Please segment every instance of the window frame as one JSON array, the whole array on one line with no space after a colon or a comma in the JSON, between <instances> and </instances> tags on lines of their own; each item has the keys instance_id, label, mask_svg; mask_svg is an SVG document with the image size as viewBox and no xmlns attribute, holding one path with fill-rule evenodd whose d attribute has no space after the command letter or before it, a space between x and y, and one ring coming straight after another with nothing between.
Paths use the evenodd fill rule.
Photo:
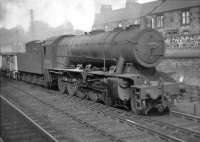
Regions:
<instances>
[{"instance_id":1,"label":"window frame","mask_svg":"<svg viewBox=\"0 0 200 142\"><path fill-rule=\"evenodd\" d=\"M181 13L181 25L183 26L190 25L191 21L191 14L189 9L184 9L186 10L182 10Z\"/></svg>"},{"instance_id":2,"label":"window frame","mask_svg":"<svg viewBox=\"0 0 200 142\"><path fill-rule=\"evenodd\" d=\"M155 21L156 19L156 26L154 27L159 28L164 28L164 15L157 15Z\"/></svg>"}]
</instances>

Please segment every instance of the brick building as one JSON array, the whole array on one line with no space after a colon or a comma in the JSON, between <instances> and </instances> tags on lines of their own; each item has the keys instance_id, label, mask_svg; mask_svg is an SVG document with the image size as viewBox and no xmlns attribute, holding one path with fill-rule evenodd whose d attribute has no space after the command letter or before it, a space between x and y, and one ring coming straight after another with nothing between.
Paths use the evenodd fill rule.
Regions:
<instances>
[{"instance_id":1,"label":"brick building","mask_svg":"<svg viewBox=\"0 0 200 142\"><path fill-rule=\"evenodd\" d=\"M100 12L96 14L93 29L98 29L111 30L117 27L126 27L133 24L139 24L143 27L150 27L155 28L161 31L165 34L185 34L189 33L193 34L200 33L200 0L159 0L147 3L141 4L137 3L136 0L127 0L126 3L125 8L118 9L113 11L111 5L102 5Z\"/></svg>"},{"instance_id":2,"label":"brick building","mask_svg":"<svg viewBox=\"0 0 200 142\"><path fill-rule=\"evenodd\" d=\"M158 30L163 33L166 38L166 42L169 47L200 47L200 0L159 0L147 3L141 4L137 3L136 0L127 0L126 3L125 8L118 9L113 11L111 5L102 5L100 13L96 14L93 29L103 29L107 31L112 30L117 27L125 28L131 25L140 25L141 28L150 27L154 28Z\"/></svg>"},{"instance_id":3,"label":"brick building","mask_svg":"<svg viewBox=\"0 0 200 142\"><path fill-rule=\"evenodd\" d=\"M149 15L155 8L156 7L160 5L161 1L156 1L144 4L140 4L135 1L137 0L127 0L126 3L125 8L118 9L116 10L112 10L112 6L110 5L102 5L100 12L95 15L95 18L93 27L94 31L96 29L102 29L108 31L112 30L117 27L125 28L129 26L130 25L135 25L140 24L142 28L147 26L151 27L151 16Z\"/></svg>"},{"instance_id":4,"label":"brick building","mask_svg":"<svg viewBox=\"0 0 200 142\"><path fill-rule=\"evenodd\" d=\"M180 54L185 53L183 54L191 53L191 57L193 52L199 52L200 46L200 0L160 0L142 4L137 3L135 0L127 0L125 7L117 10L112 10L112 7L109 5L103 5L101 9L100 13L96 14L93 29L102 29L108 31L118 27L125 28L130 25L139 24L140 28L151 27L156 29L163 33L166 38L167 47L166 53L174 53L175 49ZM173 73L172 77L179 81L180 76L184 76L184 83L192 85L200 86L200 77L199 73L200 67L200 58L196 57L197 58L170 58L163 60L157 68L162 71L167 72ZM196 49L190 49L194 47Z\"/></svg>"},{"instance_id":5,"label":"brick building","mask_svg":"<svg viewBox=\"0 0 200 142\"><path fill-rule=\"evenodd\" d=\"M163 0L159 7L155 8L155 10L151 12L152 22L152 28L156 28L158 30L163 33L163 34L166 38L166 42L168 46L169 47L190 48L194 48L200 47L200 0L165 0L164 2Z\"/></svg>"},{"instance_id":6,"label":"brick building","mask_svg":"<svg viewBox=\"0 0 200 142\"><path fill-rule=\"evenodd\" d=\"M152 17L152 27L155 28L159 29L161 31L165 34L199 34L200 32L200 0L164 0L162 4L153 11L151 15Z\"/></svg>"}]
</instances>

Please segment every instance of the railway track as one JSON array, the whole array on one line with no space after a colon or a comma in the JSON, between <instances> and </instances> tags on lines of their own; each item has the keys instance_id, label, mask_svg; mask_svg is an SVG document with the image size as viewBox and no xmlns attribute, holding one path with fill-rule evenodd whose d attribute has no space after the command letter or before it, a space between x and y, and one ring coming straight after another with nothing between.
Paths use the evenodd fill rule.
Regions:
<instances>
[{"instance_id":1,"label":"railway track","mask_svg":"<svg viewBox=\"0 0 200 142\"><path fill-rule=\"evenodd\" d=\"M178 112L174 111L172 111L172 113L168 115L158 116L142 116L134 115L133 113L118 109L119 108L114 108L108 107L104 105L96 103L86 100L82 100L78 98L77 97L77 102L82 102L82 105L86 105L87 103L87 107L93 110L103 114L111 117L112 118L117 119L120 121L127 123L132 126L136 126L152 134L167 140L169 141L186 142L199 142L200 140L200 124L199 117Z\"/></svg>"},{"instance_id":2,"label":"railway track","mask_svg":"<svg viewBox=\"0 0 200 142\"><path fill-rule=\"evenodd\" d=\"M1 108L1 127L0 125L1 132L1 136L3 139L4 140L0 139L0 141L11 142L29 142L27 141L36 142L57 142L59 141L55 138L45 130L38 124L34 121L22 111L17 107L5 98L2 96L0 96Z\"/></svg>"},{"instance_id":3,"label":"railway track","mask_svg":"<svg viewBox=\"0 0 200 142\"><path fill-rule=\"evenodd\" d=\"M15 94L10 94L3 92L8 98L12 100L18 104L24 103L28 103L30 107L30 101L34 105L30 108L36 107L36 109L40 108L41 113L47 113L41 110L50 111L51 115L48 114L50 120L52 115L54 121L56 119L56 123L59 123L59 129L67 129L77 134L72 136L75 137L81 141L87 141L96 142L94 141L100 142L100 141L104 142L108 141L109 142L116 141L114 142L138 141L143 142L141 141L156 142L164 142L162 140L142 131L128 125L115 120L93 111L82 107L82 108L77 104L72 105L69 100L66 100L65 96L58 96L53 94L51 95L38 90L32 88L33 92L23 86L23 89L18 86L9 83L9 89L17 93ZM54 118L59 116L59 115L63 115L59 118ZM84 136L79 139L80 135L84 135ZM45 110L49 108L51 110ZM70 120L73 121L74 122L70 122ZM65 98L63 101L63 97ZM60 121L64 120L64 122ZM71 123L69 127L69 123ZM67 134L70 135L70 133Z\"/></svg>"},{"instance_id":4,"label":"railway track","mask_svg":"<svg viewBox=\"0 0 200 142\"><path fill-rule=\"evenodd\" d=\"M191 114L187 114L182 112L176 111L171 111L172 114L178 117L185 118L183 119L193 120L195 122L199 122L200 124L200 116L196 116Z\"/></svg>"},{"instance_id":5,"label":"railway track","mask_svg":"<svg viewBox=\"0 0 200 142\"><path fill-rule=\"evenodd\" d=\"M199 121L196 121L200 118L195 116L191 119L185 119L185 117L178 117L174 116L175 111L171 115L157 116L150 117L148 116L138 116L126 111L122 110L116 108L108 107L104 105L96 103L86 100L82 100L78 98L77 97L75 103L79 102L81 104L85 107L86 103L88 108L99 113L101 113L114 119L118 119L120 121L128 124L132 126L135 126L156 136L166 140L168 141L187 142L196 142L200 141L200 125ZM196 126L195 128L193 127Z\"/></svg>"},{"instance_id":6,"label":"railway track","mask_svg":"<svg viewBox=\"0 0 200 142\"><path fill-rule=\"evenodd\" d=\"M83 100L79 98L70 96L61 96L60 99L64 102L56 106L56 96L61 95L57 92L48 90L52 97L45 96L43 93L42 97L34 94L35 99L42 100L48 101L48 105L50 105L56 109L61 110L65 113L65 111L72 112L71 116L76 115L76 118L84 123L88 123L93 122L93 127L97 127L99 124L97 121L98 117L95 118L94 116L90 117L91 113L83 111L85 110L80 111L80 108L86 108L94 112L94 111L106 117L100 124L107 123L106 118L114 119L120 122L129 126L123 130L124 129L120 129L111 134L113 136L118 138L114 139L118 141L125 141L124 138L118 139L119 137L115 136L120 134L124 136L130 137L131 134L134 139L134 132L145 133L140 137L145 137L146 134L148 140L153 139L157 140L159 136L160 141L165 141L188 142L196 142L200 141L200 131L197 127L197 129L188 128L188 126L199 125L199 121L192 121L195 119L187 119L180 117L175 117L178 115L173 115L173 113L167 116L148 117L144 116L137 116L130 112L125 111L120 109L114 108L97 103L92 102L88 100ZM113 128L108 123L109 127L106 129ZM183 124L181 125L176 125L176 123ZM118 125L117 128L123 128ZM69 106L73 106L73 110ZM63 110L64 105L69 107L65 107ZM33 96L32 92L30 95ZM152 136L150 138L149 134ZM45 89L42 90L48 91Z\"/></svg>"}]
</instances>

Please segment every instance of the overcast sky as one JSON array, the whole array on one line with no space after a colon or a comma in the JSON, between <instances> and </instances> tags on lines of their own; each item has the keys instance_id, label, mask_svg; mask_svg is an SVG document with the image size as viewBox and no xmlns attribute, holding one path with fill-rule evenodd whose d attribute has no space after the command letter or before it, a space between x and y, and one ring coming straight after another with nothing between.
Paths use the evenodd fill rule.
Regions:
<instances>
[{"instance_id":1,"label":"overcast sky","mask_svg":"<svg viewBox=\"0 0 200 142\"><path fill-rule=\"evenodd\" d=\"M125 3L126 0L0 0L0 27L11 28L12 28L19 25L22 26L27 31L30 24L30 9L34 9L34 16L35 20L39 20L43 21L47 23L52 27L56 27L61 25L62 24L67 21L70 21L73 25L75 29L78 29L87 31L91 30L91 27L93 23L94 17L96 12L98 12L101 4L111 4L113 7L113 9L117 9L123 7L124 7ZM139 2L144 2L151 1L153 0L139 0Z\"/></svg>"}]
</instances>

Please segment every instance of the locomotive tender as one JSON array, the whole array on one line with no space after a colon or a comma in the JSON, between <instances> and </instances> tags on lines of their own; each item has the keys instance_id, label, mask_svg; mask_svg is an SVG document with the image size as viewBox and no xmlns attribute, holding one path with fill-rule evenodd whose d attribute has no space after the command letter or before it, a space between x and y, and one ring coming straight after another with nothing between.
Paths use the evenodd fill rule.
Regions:
<instances>
[{"instance_id":1,"label":"locomotive tender","mask_svg":"<svg viewBox=\"0 0 200 142\"><path fill-rule=\"evenodd\" d=\"M18 68L19 70L18 79L29 81L36 83L43 83L49 87L57 86L62 93L66 93L69 95L76 95L82 98L90 99L97 102L101 102L107 105L120 106L131 108L132 111L137 114L147 114L152 108L162 112L168 111L169 107L167 97L176 93L180 93L178 84L174 80L164 73L157 71L156 67L162 59L164 55L165 49L164 39L160 33L152 29L138 29L130 28L125 30L120 29L109 32L99 31L95 31L82 35L67 35L50 38L44 41L33 41L26 44L26 54L18 54Z\"/></svg>"}]
</instances>

